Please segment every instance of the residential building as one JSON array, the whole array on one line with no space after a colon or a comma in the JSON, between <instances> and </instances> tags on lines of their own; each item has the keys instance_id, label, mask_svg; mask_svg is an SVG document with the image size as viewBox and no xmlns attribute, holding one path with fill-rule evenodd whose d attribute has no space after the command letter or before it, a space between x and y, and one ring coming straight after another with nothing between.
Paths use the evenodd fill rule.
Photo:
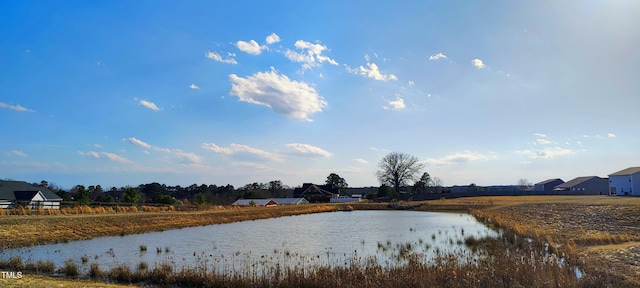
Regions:
<instances>
[{"instance_id":1,"label":"residential building","mask_svg":"<svg viewBox=\"0 0 640 288\"><path fill-rule=\"evenodd\" d=\"M20 206L27 208L59 209L61 204L62 198L57 195L47 188L39 186L35 186L23 181L8 181L0 180L0 208L14 208Z\"/></svg>"},{"instance_id":2,"label":"residential building","mask_svg":"<svg viewBox=\"0 0 640 288\"><path fill-rule=\"evenodd\" d=\"M625 196L627 195L640 196L640 167L631 167L626 169L613 173L609 175L609 193L612 195Z\"/></svg>"},{"instance_id":3,"label":"residential building","mask_svg":"<svg viewBox=\"0 0 640 288\"><path fill-rule=\"evenodd\" d=\"M337 188L330 185L318 185L310 183L304 183L303 186L294 190L294 198L304 198L308 201L312 203L329 203L331 198L336 198L339 196L339 192Z\"/></svg>"},{"instance_id":4,"label":"residential building","mask_svg":"<svg viewBox=\"0 0 640 288\"><path fill-rule=\"evenodd\" d=\"M554 191L554 188L559 185L565 183L562 179L561 179L555 178L557 179L550 179L534 184L534 191L540 191L549 192Z\"/></svg>"},{"instance_id":5,"label":"residential building","mask_svg":"<svg viewBox=\"0 0 640 288\"><path fill-rule=\"evenodd\" d=\"M555 192L562 192L562 194L571 195L605 195L609 193L609 186L607 178L601 178L597 176L587 176L585 177L578 177L574 179L556 186L554 189Z\"/></svg>"},{"instance_id":6,"label":"residential building","mask_svg":"<svg viewBox=\"0 0 640 288\"><path fill-rule=\"evenodd\" d=\"M239 199L230 205L235 206L254 206L269 207L273 207L278 206L278 203L272 199Z\"/></svg>"}]
</instances>

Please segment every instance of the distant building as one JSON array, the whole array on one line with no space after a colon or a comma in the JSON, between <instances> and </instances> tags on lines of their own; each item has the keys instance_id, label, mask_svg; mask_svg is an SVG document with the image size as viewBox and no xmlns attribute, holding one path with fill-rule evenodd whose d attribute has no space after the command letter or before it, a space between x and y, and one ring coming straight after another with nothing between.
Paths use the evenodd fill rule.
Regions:
<instances>
[{"instance_id":1,"label":"distant building","mask_svg":"<svg viewBox=\"0 0 640 288\"><path fill-rule=\"evenodd\" d=\"M542 191L549 192L554 191L555 187L564 183L566 183L561 179L555 178L557 179L550 179L534 184L534 191Z\"/></svg>"},{"instance_id":2,"label":"distant building","mask_svg":"<svg viewBox=\"0 0 640 288\"><path fill-rule=\"evenodd\" d=\"M61 204L62 198L57 195L47 188L39 186L35 186L23 181L6 181L0 180L0 208L15 208L19 206L36 209L38 208L49 209L59 209Z\"/></svg>"},{"instance_id":3,"label":"distant building","mask_svg":"<svg viewBox=\"0 0 640 288\"><path fill-rule=\"evenodd\" d=\"M272 199L239 199L230 205L235 206L254 206L269 207L273 207L278 206L278 203Z\"/></svg>"},{"instance_id":4,"label":"distant building","mask_svg":"<svg viewBox=\"0 0 640 288\"><path fill-rule=\"evenodd\" d=\"M277 202L279 206L280 205L296 205L309 204L309 200L308 202L305 198L270 198L273 200Z\"/></svg>"},{"instance_id":5,"label":"distant building","mask_svg":"<svg viewBox=\"0 0 640 288\"><path fill-rule=\"evenodd\" d=\"M562 194L571 195L571 194L582 195L597 195L601 194L604 195L609 193L609 184L607 178L602 178L595 176L587 176L585 177L578 177L574 179L556 186L554 189L555 192L562 192Z\"/></svg>"},{"instance_id":6,"label":"distant building","mask_svg":"<svg viewBox=\"0 0 640 288\"><path fill-rule=\"evenodd\" d=\"M336 198L339 196L339 192L337 188L330 185L318 185L310 183L304 183L302 187L294 189L294 198L304 198L311 203L329 203L331 198Z\"/></svg>"},{"instance_id":7,"label":"distant building","mask_svg":"<svg viewBox=\"0 0 640 288\"><path fill-rule=\"evenodd\" d=\"M609 193L612 195L625 196L627 195L640 196L640 167L631 167L626 169L619 171L609 175Z\"/></svg>"}]
</instances>

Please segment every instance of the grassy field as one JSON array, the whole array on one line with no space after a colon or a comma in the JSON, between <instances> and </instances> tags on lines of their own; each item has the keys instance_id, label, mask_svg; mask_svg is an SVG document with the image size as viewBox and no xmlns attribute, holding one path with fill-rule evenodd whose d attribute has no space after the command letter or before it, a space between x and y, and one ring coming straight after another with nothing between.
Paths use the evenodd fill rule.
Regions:
<instances>
[{"instance_id":1,"label":"grassy field","mask_svg":"<svg viewBox=\"0 0 640 288\"><path fill-rule=\"evenodd\" d=\"M450 261L443 261L438 269L416 263L408 270L387 271L378 267L355 267L346 271L332 269L322 272L330 274L299 275L292 272L286 279L276 283L271 279L264 279L260 282L252 282L250 286L274 285L282 287L313 286L317 285L338 287L343 286L363 287L362 283L377 283L389 287L408 285L418 287L426 286L475 287L480 284L492 287L506 287L517 284L526 286L549 287L560 284L568 287L591 286L597 287L607 283L616 286L640 287L640 198L630 198L599 196L516 196L512 197L480 197L401 203L401 207L424 211L444 211L449 210L468 211L488 225L507 231L504 241L513 252L510 256L500 254L504 243L474 244L485 248L494 246L490 263L484 263L490 267L500 267L500 271L485 271L475 267L452 265ZM186 212L173 211L59 215L0 215L0 238L8 240L3 244L6 248L81 239L110 235L118 235L263 218L351 209L388 209L388 204L366 204L332 205L325 204L266 208L233 208ZM592 280L579 282L572 280L572 272L549 264L547 250L581 269ZM220 279L213 276L191 275L195 271L182 271L186 278L174 275L171 281L177 285L188 279L201 279L201 283L237 283L231 287L242 287L248 283L235 279ZM63 286L73 282L51 278L44 278L54 282L44 286L75 287L100 287L88 282L79 286ZM527 274L522 271L545 269L543 274ZM0 279L0 286L22 280ZM522 259L531 258L529 262L513 257L518 253L523 253ZM362 281L343 282L354 277ZM449 271L443 274L438 272L443 267ZM371 278L374 271L381 279ZM414 281L409 283L399 283L400 280ZM534 260L534 255L544 255ZM405 275L400 279L394 275ZM384 278L386 282L375 282ZM337 276L343 274L344 279Z\"/></svg>"}]
</instances>

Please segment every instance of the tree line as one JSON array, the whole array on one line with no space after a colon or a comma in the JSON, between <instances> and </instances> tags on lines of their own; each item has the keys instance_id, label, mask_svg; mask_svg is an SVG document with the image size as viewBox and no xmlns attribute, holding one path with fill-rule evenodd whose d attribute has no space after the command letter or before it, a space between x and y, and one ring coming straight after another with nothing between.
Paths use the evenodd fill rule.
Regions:
<instances>
[{"instance_id":1,"label":"tree line","mask_svg":"<svg viewBox=\"0 0 640 288\"><path fill-rule=\"evenodd\" d=\"M184 187L179 185L171 186L155 182L140 185L136 187L128 186L105 189L99 185L77 185L69 190L65 190L54 184L43 181L32 185L48 188L62 198L64 202L75 202L81 205L102 204L124 204L135 205L148 204L173 205L179 202L187 202L202 205L210 204L215 205L228 205L241 198L250 199L293 197L294 188L283 184L280 180L275 180L265 183L255 182L236 188L230 184L218 186L218 185L194 184ZM370 198L380 197L397 198L401 192L411 193L441 193L442 181L439 177L432 177L426 172L420 173L425 166L414 156L397 152L391 152L379 162L376 175L380 183L376 193L372 193L366 196ZM330 173L324 184L330 185L342 196L349 196L349 187L347 181L335 173Z\"/></svg>"}]
</instances>

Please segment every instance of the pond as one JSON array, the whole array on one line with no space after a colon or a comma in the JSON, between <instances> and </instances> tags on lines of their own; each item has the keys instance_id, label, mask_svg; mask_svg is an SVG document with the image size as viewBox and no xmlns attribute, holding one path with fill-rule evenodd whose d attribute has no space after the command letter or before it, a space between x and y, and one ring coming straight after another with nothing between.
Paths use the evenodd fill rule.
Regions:
<instances>
[{"instance_id":1,"label":"pond","mask_svg":"<svg viewBox=\"0 0 640 288\"><path fill-rule=\"evenodd\" d=\"M481 224L468 214L407 211L388 211L384 210L320 213L187 228L158 232L121 236L95 238L90 240L36 246L2 251L2 259L18 256L28 262L51 260L58 267L63 266L65 261L70 260L76 263L86 271L90 263L97 263L104 271L122 263L134 269L144 262L150 268L160 264L169 264L175 268L203 268L224 273L242 273L246 270L264 270L274 266L287 267L301 266L306 269L325 265L334 266L369 263L370 261L387 266L402 265L401 256L406 253L419 253L425 257L425 261L437 253L469 254L464 245L464 238L468 236L497 236L496 232Z\"/></svg>"}]
</instances>

